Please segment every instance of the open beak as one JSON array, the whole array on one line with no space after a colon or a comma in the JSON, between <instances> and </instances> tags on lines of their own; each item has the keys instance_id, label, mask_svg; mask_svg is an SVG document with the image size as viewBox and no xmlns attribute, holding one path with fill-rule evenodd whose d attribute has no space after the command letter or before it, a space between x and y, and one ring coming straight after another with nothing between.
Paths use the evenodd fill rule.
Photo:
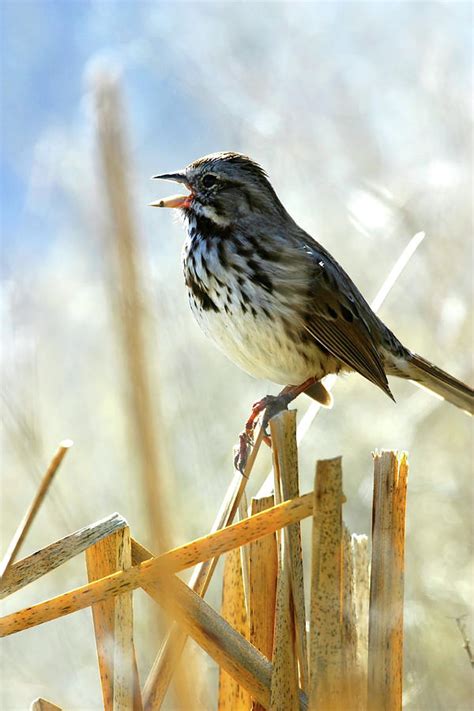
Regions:
<instances>
[{"instance_id":1,"label":"open beak","mask_svg":"<svg viewBox=\"0 0 474 711\"><path fill-rule=\"evenodd\" d=\"M151 203L148 205L155 207L178 208L189 208L193 198L192 191L191 194L181 195L174 195L167 198L161 199ZM185 174L181 172L174 173L153 176L154 179L159 179L170 180L176 182L183 183L190 189L191 189L187 181L187 178Z\"/></svg>"}]
</instances>

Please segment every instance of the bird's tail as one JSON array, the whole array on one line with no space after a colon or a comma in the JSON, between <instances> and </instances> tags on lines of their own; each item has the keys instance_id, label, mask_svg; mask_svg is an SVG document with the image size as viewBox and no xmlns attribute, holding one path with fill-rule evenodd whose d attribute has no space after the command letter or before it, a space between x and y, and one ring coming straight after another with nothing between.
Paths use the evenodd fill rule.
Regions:
<instances>
[{"instance_id":1,"label":"bird's tail","mask_svg":"<svg viewBox=\"0 0 474 711\"><path fill-rule=\"evenodd\" d=\"M471 415L474 415L474 390L419 355L412 353L410 357L405 361L403 369L403 375L399 372L398 374L411 380L417 384L426 388Z\"/></svg>"}]
</instances>

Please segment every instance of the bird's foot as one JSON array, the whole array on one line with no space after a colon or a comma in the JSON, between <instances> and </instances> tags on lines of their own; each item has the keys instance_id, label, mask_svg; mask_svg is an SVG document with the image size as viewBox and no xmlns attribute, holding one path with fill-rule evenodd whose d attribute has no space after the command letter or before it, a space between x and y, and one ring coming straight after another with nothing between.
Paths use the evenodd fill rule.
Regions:
<instances>
[{"instance_id":1,"label":"bird's foot","mask_svg":"<svg viewBox=\"0 0 474 711\"><path fill-rule=\"evenodd\" d=\"M282 392L275 396L266 396L265 400L267 401L264 407L264 413L262 422L262 426L264 430L265 437L269 439L271 445L270 435L268 434L267 429L269 421L277 414L287 409L289 404L295 398L292 394L286 392Z\"/></svg>"},{"instance_id":2,"label":"bird's foot","mask_svg":"<svg viewBox=\"0 0 474 711\"><path fill-rule=\"evenodd\" d=\"M263 412L262 426L264 431L263 441L271 448L271 439L267 430L268 424L270 419L283 410L287 409L288 404L293 398L290 393L283 392L276 396L268 395L253 404L251 413L246 423L245 428L239 435L239 441L234 450L234 466L243 475L251 449L254 443L254 434L257 418Z\"/></svg>"},{"instance_id":3,"label":"bird's foot","mask_svg":"<svg viewBox=\"0 0 474 711\"><path fill-rule=\"evenodd\" d=\"M239 435L239 442L234 448L234 467L241 475L245 476L245 470L248 459L253 444L253 440L244 430Z\"/></svg>"}]
</instances>

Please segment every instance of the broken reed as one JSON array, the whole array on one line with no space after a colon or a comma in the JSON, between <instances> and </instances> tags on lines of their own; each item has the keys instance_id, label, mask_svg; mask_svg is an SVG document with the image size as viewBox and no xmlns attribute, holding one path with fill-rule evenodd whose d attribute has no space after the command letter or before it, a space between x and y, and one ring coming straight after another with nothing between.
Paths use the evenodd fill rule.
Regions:
<instances>
[{"instance_id":1,"label":"broken reed","mask_svg":"<svg viewBox=\"0 0 474 711\"><path fill-rule=\"evenodd\" d=\"M248 518L229 526L239 506L256 455L256 451L244 478L236 473L210 534L156 557L133 538L124 519L117 514L81 530L12 565L1 583L4 595L16 591L85 549L89 582L82 587L0 619L1 634L11 634L90 606L92 610L104 709L160 709L188 635L220 666L218 711L311 709L315 711L349 709L356 711L394 711L401 708L402 681L404 520L407 471L406 457L392 452L375 453L371 575L366 536L351 536L343 522L342 460L318 461L314 491L300 497L298 478L295 411L279 413L272 421L274 495L252 498ZM176 624L158 653L147 680L141 685L136 664L133 631L133 588L142 587ZM310 610L305 607L300 520L308 515L313 517ZM220 615L202 600L219 555L227 552L223 583L223 605ZM197 564L189 586L173 574ZM242 546L247 546L246 555L238 553ZM247 586L241 565L246 565Z\"/></svg>"},{"instance_id":2,"label":"broken reed","mask_svg":"<svg viewBox=\"0 0 474 711\"><path fill-rule=\"evenodd\" d=\"M222 613L255 646L273 661L270 708L275 711L298 708L302 697L312 711L393 711L401 708L402 693L403 587L403 563L406 487L408 470L406 456L392 451L374 454L375 477L373 511L372 560L370 567L367 536L351 535L343 522L342 510L345 499L343 492L341 458L317 463L312 511L313 522L309 627L309 649L306 653L305 609L300 531L299 522L250 546L250 594L246 600L240 557L228 553L224 574ZM252 511L272 505L283 496L299 496L294 412L284 412L271 421L275 480L274 495L252 499ZM248 710L246 688L221 669L218 705L219 711ZM255 545L265 547L265 557L254 555Z\"/></svg>"}]
</instances>

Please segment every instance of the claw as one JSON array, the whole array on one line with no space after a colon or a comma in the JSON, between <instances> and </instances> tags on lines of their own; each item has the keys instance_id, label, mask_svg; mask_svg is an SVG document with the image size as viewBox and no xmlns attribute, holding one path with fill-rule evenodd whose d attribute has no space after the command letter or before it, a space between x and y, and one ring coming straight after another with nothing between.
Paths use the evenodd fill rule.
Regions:
<instances>
[{"instance_id":1,"label":"claw","mask_svg":"<svg viewBox=\"0 0 474 711\"><path fill-rule=\"evenodd\" d=\"M247 463L250 450L253 445L253 437L246 431L242 431L239 436L239 443L234 448L234 461L233 459L234 467L244 476L245 468Z\"/></svg>"}]
</instances>

